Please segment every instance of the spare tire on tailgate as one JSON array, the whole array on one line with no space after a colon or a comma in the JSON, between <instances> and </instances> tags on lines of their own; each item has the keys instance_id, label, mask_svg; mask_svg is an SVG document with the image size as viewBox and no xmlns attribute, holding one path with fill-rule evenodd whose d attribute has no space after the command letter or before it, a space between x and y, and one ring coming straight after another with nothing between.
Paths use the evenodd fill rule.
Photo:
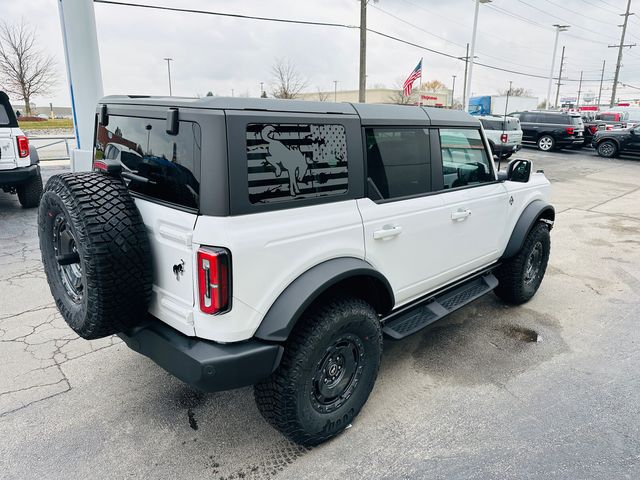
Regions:
<instances>
[{"instance_id":1,"label":"spare tire on tailgate","mask_svg":"<svg viewBox=\"0 0 640 480\"><path fill-rule=\"evenodd\" d=\"M99 173L70 173L51 177L47 183L41 200L38 219L40 247L48 283L60 313L72 329L85 339L101 338L132 327L146 315L152 287L152 266L150 245L142 218L124 183L115 177Z\"/></svg>"}]
</instances>

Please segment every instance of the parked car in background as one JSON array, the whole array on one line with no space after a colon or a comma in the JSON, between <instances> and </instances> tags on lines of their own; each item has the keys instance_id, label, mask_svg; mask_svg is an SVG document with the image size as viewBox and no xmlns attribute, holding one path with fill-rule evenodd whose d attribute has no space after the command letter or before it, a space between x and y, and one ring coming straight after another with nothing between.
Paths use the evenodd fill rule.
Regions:
<instances>
[{"instance_id":1,"label":"parked car in background","mask_svg":"<svg viewBox=\"0 0 640 480\"><path fill-rule=\"evenodd\" d=\"M640 153L640 127L634 128L607 130L600 130L594 135L592 143L599 156L606 158L611 158L617 156L622 153Z\"/></svg>"},{"instance_id":2,"label":"parked car in background","mask_svg":"<svg viewBox=\"0 0 640 480\"><path fill-rule=\"evenodd\" d=\"M523 133L520 127L520 123L518 119L513 117L491 116L483 116L479 118L484 130L493 154L501 159L507 159L514 153L521 149Z\"/></svg>"},{"instance_id":3,"label":"parked car in background","mask_svg":"<svg viewBox=\"0 0 640 480\"><path fill-rule=\"evenodd\" d=\"M608 130L619 129L636 126L639 122L630 120L629 112L621 111L605 111L599 113L596 117L596 121L603 123L605 125L604 129Z\"/></svg>"},{"instance_id":4,"label":"parked car in background","mask_svg":"<svg viewBox=\"0 0 640 480\"><path fill-rule=\"evenodd\" d=\"M576 113L545 111L526 111L524 112L518 112L511 115L519 119L521 128L523 133L523 143L534 144L542 151L550 151L559 148L578 147L584 144L584 124L580 114Z\"/></svg>"},{"instance_id":5,"label":"parked car in background","mask_svg":"<svg viewBox=\"0 0 640 480\"><path fill-rule=\"evenodd\" d=\"M6 94L0 91L0 190L18 195L19 202L25 208L33 208L38 206L41 198L43 189L37 152L34 148L30 148L28 139L19 127L16 116Z\"/></svg>"}]
</instances>

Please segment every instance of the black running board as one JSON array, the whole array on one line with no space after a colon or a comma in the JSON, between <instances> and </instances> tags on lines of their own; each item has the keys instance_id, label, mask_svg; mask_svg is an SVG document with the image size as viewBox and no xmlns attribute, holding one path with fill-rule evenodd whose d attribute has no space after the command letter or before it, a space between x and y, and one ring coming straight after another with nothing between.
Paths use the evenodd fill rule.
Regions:
<instances>
[{"instance_id":1,"label":"black running board","mask_svg":"<svg viewBox=\"0 0 640 480\"><path fill-rule=\"evenodd\" d=\"M480 277L476 277L462 284L431 297L426 303L421 303L391 315L385 319L383 330L385 334L395 339L401 339L413 334L492 290L498 285L498 281L493 274L489 273Z\"/></svg>"}]
</instances>

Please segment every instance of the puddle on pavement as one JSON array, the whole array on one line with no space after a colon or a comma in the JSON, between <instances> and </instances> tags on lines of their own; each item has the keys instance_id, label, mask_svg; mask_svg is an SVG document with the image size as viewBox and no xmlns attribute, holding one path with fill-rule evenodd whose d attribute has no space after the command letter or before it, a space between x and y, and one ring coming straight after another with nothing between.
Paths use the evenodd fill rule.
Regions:
<instances>
[{"instance_id":1,"label":"puddle on pavement","mask_svg":"<svg viewBox=\"0 0 640 480\"><path fill-rule=\"evenodd\" d=\"M534 330L528 328L516 326L510 326L508 325L503 327L503 331L507 336L519 341L531 343L538 342L542 341L542 337Z\"/></svg>"},{"instance_id":2,"label":"puddle on pavement","mask_svg":"<svg viewBox=\"0 0 640 480\"><path fill-rule=\"evenodd\" d=\"M499 385L569 349L561 335L561 327L557 319L522 306L518 307L507 307L494 297L488 296L452 314L448 319L416 335L417 339L412 342L414 367L419 371L446 382L469 384L495 383ZM406 345L399 350L410 348Z\"/></svg>"}]
</instances>

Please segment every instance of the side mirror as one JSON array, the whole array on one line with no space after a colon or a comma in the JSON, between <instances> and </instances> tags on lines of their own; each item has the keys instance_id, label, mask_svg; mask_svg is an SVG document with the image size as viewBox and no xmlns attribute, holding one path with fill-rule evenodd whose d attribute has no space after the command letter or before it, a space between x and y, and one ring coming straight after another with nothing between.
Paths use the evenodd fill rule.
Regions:
<instances>
[{"instance_id":1,"label":"side mirror","mask_svg":"<svg viewBox=\"0 0 640 480\"><path fill-rule=\"evenodd\" d=\"M633 135L637 134L636 133L634 128L633 128L629 130L629 133Z\"/></svg>"},{"instance_id":2,"label":"side mirror","mask_svg":"<svg viewBox=\"0 0 640 480\"><path fill-rule=\"evenodd\" d=\"M498 180L501 181L507 181L506 180L523 183L527 183L529 181L532 167L532 163L530 160L518 159L513 159L508 165L506 172L502 171L498 171Z\"/></svg>"}]
</instances>

